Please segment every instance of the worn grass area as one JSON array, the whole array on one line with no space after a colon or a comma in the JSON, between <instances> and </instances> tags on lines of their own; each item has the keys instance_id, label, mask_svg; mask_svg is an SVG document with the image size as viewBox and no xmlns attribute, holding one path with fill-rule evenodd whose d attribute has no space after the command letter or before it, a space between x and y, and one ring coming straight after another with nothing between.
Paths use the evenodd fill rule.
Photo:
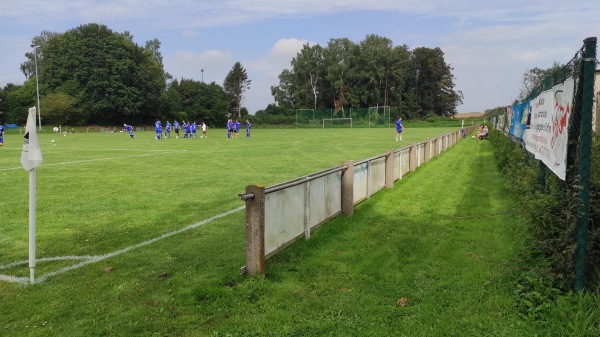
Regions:
<instances>
[{"instance_id":1,"label":"worn grass area","mask_svg":"<svg viewBox=\"0 0 600 337\"><path fill-rule=\"evenodd\" d=\"M244 215L241 211L122 254L57 275L33 286L0 281L0 335L47 336L225 336L229 335L316 336L510 336L533 335L532 327L519 319L513 309L508 276L523 242L518 219L510 212L515 202L505 193L488 144L468 138L396 183L394 189L386 190L358 205L352 218L338 218L321 227L308 241L301 241L268 260L266 277L248 280L237 273L244 260ZM38 257L109 254L243 205L236 195L248 184L259 183L269 185L342 163L344 159L362 159L400 146L391 130L260 130L250 139L230 140L211 132L208 139L154 141L151 133L140 133L134 142L122 134L74 134L58 139L50 146L51 135L41 135L45 162L38 170ZM3 189L0 217L0 266L27 259L27 173L19 168L20 138L11 135L0 152L0 185ZM438 129L406 129L405 144L449 131ZM38 264L38 275L57 270L69 263L58 261ZM27 265L16 265L0 274L28 275Z\"/></svg>"}]
</instances>

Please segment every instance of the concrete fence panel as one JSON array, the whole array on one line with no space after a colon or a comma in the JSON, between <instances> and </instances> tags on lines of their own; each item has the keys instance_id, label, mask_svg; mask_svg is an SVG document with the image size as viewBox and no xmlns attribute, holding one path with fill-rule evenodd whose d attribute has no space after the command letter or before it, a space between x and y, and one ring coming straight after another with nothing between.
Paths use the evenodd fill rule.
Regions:
<instances>
[{"instance_id":1,"label":"concrete fence panel","mask_svg":"<svg viewBox=\"0 0 600 337\"><path fill-rule=\"evenodd\" d=\"M419 143L417 146L418 151L417 154L417 167L421 166L426 160L425 159L425 149L426 143Z\"/></svg>"},{"instance_id":2,"label":"concrete fence panel","mask_svg":"<svg viewBox=\"0 0 600 337\"><path fill-rule=\"evenodd\" d=\"M369 170L370 175L369 184L370 182L369 191L369 197L379 191L385 187L385 171L386 173L385 157L380 157L370 161Z\"/></svg>"},{"instance_id":3,"label":"concrete fence panel","mask_svg":"<svg viewBox=\"0 0 600 337\"><path fill-rule=\"evenodd\" d=\"M271 193L266 194L265 199L265 253L268 257L284 246L298 237L304 235L304 220L305 214L303 205L305 204L305 184L301 184Z\"/></svg>"},{"instance_id":4,"label":"concrete fence panel","mask_svg":"<svg viewBox=\"0 0 600 337\"><path fill-rule=\"evenodd\" d=\"M309 198L308 216L309 220L308 226L311 230L325 222L331 218L341 213L341 173L333 173L310 181Z\"/></svg>"},{"instance_id":5,"label":"concrete fence panel","mask_svg":"<svg viewBox=\"0 0 600 337\"><path fill-rule=\"evenodd\" d=\"M400 151L394 151L393 156L393 160L394 164L393 169L393 176L394 180L398 180L402 178L402 169L401 171L402 165L402 152Z\"/></svg>"},{"instance_id":6,"label":"concrete fence panel","mask_svg":"<svg viewBox=\"0 0 600 337\"><path fill-rule=\"evenodd\" d=\"M369 196L369 184L368 177L369 179L368 170L369 163L365 162L363 163L357 163L354 167L354 174L353 189L354 193L353 197L354 201L354 205L365 199Z\"/></svg>"},{"instance_id":7,"label":"concrete fence panel","mask_svg":"<svg viewBox=\"0 0 600 337\"><path fill-rule=\"evenodd\" d=\"M410 172L410 148L407 147L400 150L401 154L401 168L400 166L401 172L401 178Z\"/></svg>"}]
</instances>

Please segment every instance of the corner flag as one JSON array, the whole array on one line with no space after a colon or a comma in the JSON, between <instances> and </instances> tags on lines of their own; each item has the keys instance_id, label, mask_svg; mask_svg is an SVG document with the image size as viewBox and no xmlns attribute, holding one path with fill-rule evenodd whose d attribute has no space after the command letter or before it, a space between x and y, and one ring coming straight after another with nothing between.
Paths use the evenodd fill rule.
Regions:
<instances>
[{"instance_id":1,"label":"corner flag","mask_svg":"<svg viewBox=\"0 0 600 337\"><path fill-rule=\"evenodd\" d=\"M25 132L23 148L21 158L21 162L24 169L29 172L29 257L30 279L31 283L34 284L34 274L36 262L36 171L35 169L43 160L36 132L36 108L32 106L29 110Z\"/></svg>"},{"instance_id":2,"label":"corner flag","mask_svg":"<svg viewBox=\"0 0 600 337\"><path fill-rule=\"evenodd\" d=\"M29 110L25 132L23 148L21 158L21 162L23 167L26 171L30 171L35 168L42 163L43 159L38 140L36 130L36 108L32 106Z\"/></svg>"}]
</instances>

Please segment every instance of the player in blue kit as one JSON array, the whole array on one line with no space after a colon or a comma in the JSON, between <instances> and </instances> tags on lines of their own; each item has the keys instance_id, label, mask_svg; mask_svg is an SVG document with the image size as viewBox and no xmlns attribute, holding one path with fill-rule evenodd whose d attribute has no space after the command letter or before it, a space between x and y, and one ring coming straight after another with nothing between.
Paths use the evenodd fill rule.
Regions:
<instances>
[{"instance_id":1,"label":"player in blue kit","mask_svg":"<svg viewBox=\"0 0 600 337\"><path fill-rule=\"evenodd\" d=\"M396 122L396 131L397 129L396 141L402 141L402 129L403 131L402 118L400 117L399 116Z\"/></svg>"},{"instance_id":2,"label":"player in blue kit","mask_svg":"<svg viewBox=\"0 0 600 337\"><path fill-rule=\"evenodd\" d=\"M227 136L228 138L232 138L232 133L234 133L235 129L235 125L232 119L228 119L227 126L227 131L228 129Z\"/></svg>"},{"instance_id":3,"label":"player in blue kit","mask_svg":"<svg viewBox=\"0 0 600 337\"><path fill-rule=\"evenodd\" d=\"M239 130L240 132L241 123L236 118L235 125L235 137L238 138L240 137L240 133Z\"/></svg>"},{"instance_id":4,"label":"player in blue kit","mask_svg":"<svg viewBox=\"0 0 600 337\"><path fill-rule=\"evenodd\" d=\"M4 126L2 125L0 125L0 146L3 146L3 140L4 130Z\"/></svg>"},{"instance_id":5,"label":"player in blue kit","mask_svg":"<svg viewBox=\"0 0 600 337\"><path fill-rule=\"evenodd\" d=\"M161 122L160 120L156 120L155 125L156 132L156 136L155 138L156 140L160 140L162 137L162 127Z\"/></svg>"},{"instance_id":6,"label":"player in blue kit","mask_svg":"<svg viewBox=\"0 0 600 337\"><path fill-rule=\"evenodd\" d=\"M195 122L194 121L191 125L191 138L197 138L197 123Z\"/></svg>"},{"instance_id":7,"label":"player in blue kit","mask_svg":"<svg viewBox=\"0 0 600 337\"><path fill-rule=\"evenodd\" d=\"M129 136L133 139L135 139L135 135L133 133L133 129L131 125L124 124L124 129L128 132Z\"/></svg>"},{"instance_id":8,"label":"player in blue kit","mask_svg":"<svg viewBox=\"0 0 600 337\"><path fill-rule=\"evenodd\" d=\"M180 138L179 137L180 124L175 119L173 126L176 136L176 139Z\"/></svg>"},{"instance_id":9,"label":"player in blue kit","mask_svg":"<svg viewBox=\"0 0 600 337\"><path fill-rule=\"evenodd\" d=\"M171 124L168 120L165 127L165 136L166 138L170 138L171 128Z\"/></svg>"},{"instance_id":10,"label":"player in blue kit","mask_svg":"<svg viewBox=\"0 0 600 337\"><path fill-rule=\"evenodd\" d=\"M251 124L249 120L250 119L246 119L246 138L250 138L250 132Z\"/></svg>"},{"instance_id":11,"label":"player in blue kit","mask_svg":"<svg viewBox=\"0 0 600 337\"><path fill-rule=\"evenodd\" d=\"M190 131L190 124L184 121L182 121L182 125L184 134L183 138L188 138Z\"/></svg>"}]
</instances>

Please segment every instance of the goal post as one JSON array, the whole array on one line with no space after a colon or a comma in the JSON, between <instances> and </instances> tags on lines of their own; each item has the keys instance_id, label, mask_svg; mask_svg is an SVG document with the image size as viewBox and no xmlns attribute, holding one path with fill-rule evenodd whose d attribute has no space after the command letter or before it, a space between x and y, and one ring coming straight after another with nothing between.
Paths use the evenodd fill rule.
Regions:
<instances>
[{"instance_id":1,"label":"goal post","mask_svg":"<svg viewBox=\"0 0 600 337\"><path fill-rule=\"evenodd\" d=\"M368 108L369 128L372 125L376 126L379 125L387 125L389 128L391 124L391 113L390 106L374 106Z\"/></svg>"},{"instance_id":2,"label":"goal post","mask_svg":"<svg viewBox=\"0 0 600 337\"><path fill-rule=\"evenodd\" d=\"M326 127L326 123L330 128L337 127L341 128L344 127L348 127L352 128L352 118L325 118L322 120L323 124L323 129L327 128Z\"/></svg>"}]
</instances>

